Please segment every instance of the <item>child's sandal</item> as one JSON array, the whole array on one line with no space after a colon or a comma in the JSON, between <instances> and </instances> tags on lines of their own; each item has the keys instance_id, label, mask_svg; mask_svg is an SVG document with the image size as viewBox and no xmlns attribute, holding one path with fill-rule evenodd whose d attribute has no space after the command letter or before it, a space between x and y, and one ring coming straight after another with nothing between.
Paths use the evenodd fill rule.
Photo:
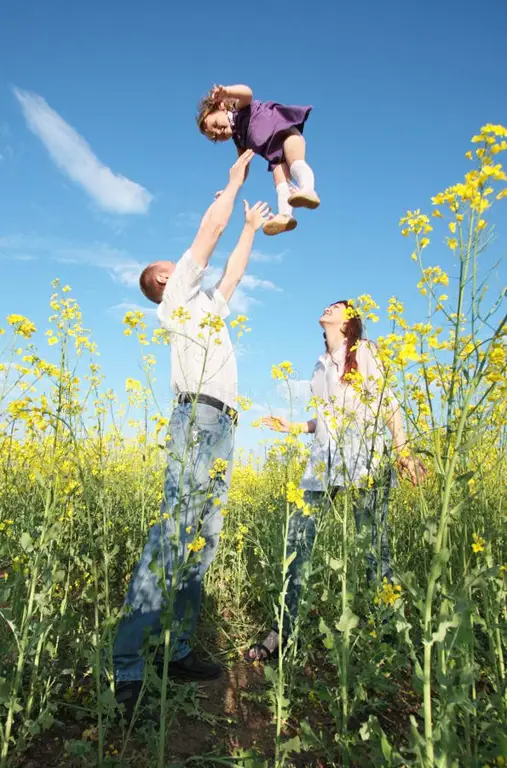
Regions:
<instances>
[{"instance_id":1,"label":"child's sandal","mask_svg":"<svg viewBox=\"0 0 507 768\"><path fill-rule=\"evenodd\" d=\"M293 231L297 225L296 219L287 215L277 214L266 222L263 227L264 234L272 236L285 232Z\"/></svg>"}]
</instances>

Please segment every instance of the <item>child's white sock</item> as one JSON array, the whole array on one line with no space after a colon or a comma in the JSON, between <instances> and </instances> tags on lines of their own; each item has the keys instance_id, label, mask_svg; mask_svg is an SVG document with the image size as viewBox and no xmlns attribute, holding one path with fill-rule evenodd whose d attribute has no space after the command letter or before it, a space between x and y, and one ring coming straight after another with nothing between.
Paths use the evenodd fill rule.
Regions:
<instances>
[{"instance_id":1,"label":"child's white sock","mask_svg":"<svg viewBox=\"0 0 507 768\"><path fill-rule=\"evenodd\" d=\"M297 160L292 163L290 170L291 175L299 186L299 188L309 192L313 192L315 183L313 171L309 165L303 160Z\"/></svg>"},{"instance_id":2,"label":"child's white sock","mask_svg":"<svg viewBox=\"0 0 507 768\"><path fill-rule=\"evenodd\" d=\"M292 207L289 205L288 200L290 193L289 184L286 182L282 182L276 186L276 190L278 203L278 210L279 214L285 215L292 216Z\"/></svg>"}]
</instances>

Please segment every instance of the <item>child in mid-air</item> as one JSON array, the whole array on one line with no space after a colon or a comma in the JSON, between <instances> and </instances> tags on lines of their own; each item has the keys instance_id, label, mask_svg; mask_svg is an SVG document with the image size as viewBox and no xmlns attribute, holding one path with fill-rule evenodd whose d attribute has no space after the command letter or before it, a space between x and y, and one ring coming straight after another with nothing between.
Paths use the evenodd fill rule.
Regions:
<instances>
[{"instance_id":1,"label":"child in mid-air","mask_svg":"<svg viewBox=\"0 0 507 768\"><path fill-rule=\"evenodd\" d=\"M263 230L268 236L295 229L297 222L292 214L292 209L300 207L314 209L319 206L320 200L314 189L314 174L305 160L305 141L302 135L305 123L311 111L311 106L287 106L272 101L262 102L253 99L252 89L244 85L216 86L201 100L197 120L200 131L212 141L225 141L232 138L240 155L249 148L268 160L268 170L272 171L278 200L278 213L264 225ZM291 178L295 181L297 188L292 185Z\"/></svg>"}]
</instances>

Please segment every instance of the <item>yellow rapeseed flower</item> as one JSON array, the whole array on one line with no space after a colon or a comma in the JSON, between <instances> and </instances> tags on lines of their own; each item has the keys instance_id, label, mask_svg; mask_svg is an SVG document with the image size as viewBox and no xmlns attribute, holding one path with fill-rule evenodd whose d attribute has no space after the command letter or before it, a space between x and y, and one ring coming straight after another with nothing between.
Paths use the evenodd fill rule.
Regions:
<instances>
[{"instance_id":1,"label":"yellow rapeseed flower","mask_svg":"<svg viewBox=\"0 0 507 768\"><path fill-rule=\"evenodd\" d=\"M473 538L472 549L475 554L479 553L484 551L486 544L486 540L482 537L477 534L478 533L473 533Z\"/></svg>"},{"instance_id":2,"label":"yellow rapeseed flower","mask_svg":"<svg viewBox=\"0 0 507 768\"><path fill-rule=\"evenodd\" d=\"M228 461L224 459L220 458L216 458L212 467L209 471L209 475L211 479L214 479L221 476L224 476L228 466Z\"/></svg>"},{"instance_id":3,"label":"yellow rapeseed flower","mask_svg":"<svg viewBox=\"0 0 507 768\"><path fill-rule=\"evenodd\" d=\"M199 536L187 545L188 550L192 552L196 553L202 550L206 545L206 541L204 537Z\"/></svg>"},{"instance_id":4,"label":"yellow rapeseed flower","mask_svg":"<svg viewBox=\"0 0 507 768\"><path fill-rule=\"evenodd\" d=\"M36 326L27 317L17 314L12 314L7 317L7 321L14 329L14 334L21 335L28 339L36 332Z\"/></svg>"},{"instance_id":5,"label":"yellow rapeseed flower","mask_svg":"<svg viewBox=\"0 0 507 768\"><path fill-rule=\"evenodd\" d=\"M401 596L402 589L400 585L392 585L384 576L382 587L378 589L376 597L374 599L375 604L378 605L382 603L387 606L393 607L397 601Z\"/></svg>"},{"instance_id":6,"label":"yellow rapeseed flower","mask_svg":"<svg viewBox=\"0 0 507 768\"><path fill-rule=\"evenodd\" d=\"M284 361L278 365L273 365L271 373L273 379L282 379L287 380L293 373L293 369L292 364L288 361Z\"/></svg>"},{"instance_id":7,"label":"yellow rapeseed flower","mask_svg":"<svg viewBox=\"0 0 507 768\"><path fill-rule=\"evenodd\" d=\"M142 388L142 387L141 383L137 380L131 378L127 378L126 381L125 388L127 392L140 392Z\"/></svg>"}]
</instances>

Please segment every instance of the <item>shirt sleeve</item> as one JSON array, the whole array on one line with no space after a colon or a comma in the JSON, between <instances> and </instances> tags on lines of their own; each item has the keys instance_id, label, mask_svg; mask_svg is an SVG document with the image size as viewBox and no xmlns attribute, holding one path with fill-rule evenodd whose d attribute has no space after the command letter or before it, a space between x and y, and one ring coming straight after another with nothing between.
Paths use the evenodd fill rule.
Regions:
<instances>
[{"instance_id":1,"label":"shirt sleeve","mask_svg":"<svg viewBox=\"0 0 507 768\"><path fill-rule=\"evenodd\" d=\"M230 310L229 305L217 286L213 287L205 292L210 300L212 307L212 311L223 319L226 319L230 314Z\"/></svg>"},{"instance_id":2,"label":"shirt sleeve","mask_svg":"<svg viewBox=\"0 0 507 768\"><path fill-rule=\"evenodd\" d=\"M205 269L198 264L193 258L191 251L189 249L177 263L165 287L162 299L157 312L160 321L165 327L169 326L173 311L182 306L184 307L196 297L199 292L202 279Z\"/></svg>"}]
</instances>

